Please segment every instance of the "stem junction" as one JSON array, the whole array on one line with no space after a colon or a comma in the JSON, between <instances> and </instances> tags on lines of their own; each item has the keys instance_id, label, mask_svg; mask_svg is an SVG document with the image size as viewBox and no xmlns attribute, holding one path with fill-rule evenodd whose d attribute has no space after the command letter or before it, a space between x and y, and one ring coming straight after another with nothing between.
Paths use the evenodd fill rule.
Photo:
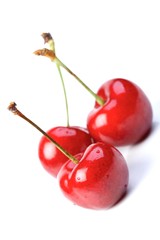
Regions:
<instances>
[{"instance_id":1,"label":"stem junction","mask_svg":"<svg viewBox=\"0 0 160 240\"><path fill-rule=\"evenodd\" d=\"M40 49L34 52L35 55L41 55L50 58L50 60L55 62L57 66L62 67L70 74L86 89L95 99L100 106L104 105L105 101L105 100L98 95L89 88L82 80L67 67L56 55L55 52L55 47L53 39L50 33L42 33L42 36L44 40L44 43L48 43L50 49Z\"/></svg>"}]
</instances>

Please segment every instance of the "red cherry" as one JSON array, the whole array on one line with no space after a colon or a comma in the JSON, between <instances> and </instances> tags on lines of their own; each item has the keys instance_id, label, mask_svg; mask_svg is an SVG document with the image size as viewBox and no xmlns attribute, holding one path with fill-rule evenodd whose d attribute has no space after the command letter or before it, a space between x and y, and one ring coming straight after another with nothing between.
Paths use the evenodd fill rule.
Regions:
<instances>
[{"instance_id":1,"label":"red cherry","mask_svg":"<svg viewBox=\"0 0 160 240\"><path fill-rule=\"evenodd\" d=\"M93 140L87 130L79 127L66 127L61 126L50 129L47 133L51 138L52 138L60 145L71 154L74 155L80 152L84 152L87 147L92 143L93 143ZM62 166L68 159L68 157L63 154L53 143L44 136L43 135L40 141L38 150L39 158L43 166L47 171L48 172L55 177L57 176L58 172Z\"/></svg>"},{"instance_id":2,"label":"red cherry","mask_svg":"<svg viewBox=\"0 0 160 240\"><path fill-rule=\"evenodd\" d=\"M108 144L100 142L93 144L89 146L83 154L81 153L74 157L79 160L79 164L75 164L69 159L62 167L59 172L57 177L59 182L60 187L64 195L70 200L74 203L80 206L85 208L96 209L107 209L111 207L116 204L125 193L127 189L129 176L128 168L124 158L120 152L114 147Z\"/></svg>"},{"instance_id":3,"label":"red cherry","mask_svg":"<svg viewBox=\"0 0 160 240\"><path fill-rule=\"evenodd\" d=\"M17 109L16 104L15 102L11 102L11 103L8 108L8 109L16 115L22 118L33 126L43 134L43 135L39 144L39 149L38 149L40 160L44 168L51 174L55 177L56 177L58 172L61 167L68 159L72 159L73 162L77 162L77 158L76 160L73 155L74 155L80 152L84 152L87 147L94 142L92 138L86 129L79 127L56 127L48 131L48 134L44 131L33 122L24 115Z\"/></svg>"},{"instance_id":4,"label":"red cherry","mask_svg":"<svg viewBox=\"0 0 160 240\"><path fill-rule=\"evenodd\" d=\"M40 55L48 57L54 62L56 63L58 67L62 67L76 79L96 100L95 107L88 116L87 121L87 126L89 131L96 141L101 141L112 144L118 146L133 144L143 139L149 132L152 126L152 108L148 98L142 90L135 84L127 80L119 78L111 80L103 84L99 89L97 94L92 91L85 83L64 64L56 55L53 47L54 43L52 36L48 33L50 43L52 47L52 50L43 49L33 52L37 55Z\"/></svg>"},{"instance_id":5,"label":"red cherry","mask_svg":"<svg viewBox=\"0 0 160 240\"><path fill-rule=\"evenodd\" d=\"M74 156L67 151L36 124L28 118L21 112L17 108L15 102L11 102L8 108L11 112L20 117L30 124L45 136L49 140L69 159L61 168L58 174L58 178L60 186L65 196L78 205L86 208L97 209L106 209L111 207L116 204L125 193L127 189L129 176L128 168L124 158L120 152L116 148L111 145L100 142L92 144L86 148L85 152L77 154Z\"/></svg>"},{"instance_id":6,"label":"red cherry","mask_svg":"<svg viewBox=\"0 0 160 240\"><path fill-rule=\"evenodd\" d=\"M101 141L112 144L118 146L133 144L141 140L150 130L152 126L152 108L150 103L147 97L143 91L137 85L130 81L121 78L117 78L106 82L101 86L97 93L97 95L101 97L107 101L103 105L99 105L96 101L95 107L88 116L87 123L87 127L90 133L96 141Z\"/></svg>"}]
</instances>

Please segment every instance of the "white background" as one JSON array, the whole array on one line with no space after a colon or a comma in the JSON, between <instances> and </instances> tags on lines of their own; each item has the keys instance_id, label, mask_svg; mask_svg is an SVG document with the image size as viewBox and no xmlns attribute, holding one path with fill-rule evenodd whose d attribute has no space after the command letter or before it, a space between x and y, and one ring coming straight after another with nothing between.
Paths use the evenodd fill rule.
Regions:
<instances>
[{"instance_id":1,"label":"white background","mask_svg":"<svg viewBox=\"0 0 160 240\"><path fill-rule=\"evenodd\" d=\"M159 152L160 114L160 99L159 90L160 72L159 68L160 60L160 37L159 33L160 13L159 0L93 0L89 1L75 0L16 1L6 0L0 2L0 138L0 239L5 240L14 239L18 240L39 239L49 240L54 239L108 239L112 240L121 239L125 240L140 239L159 239L160 204L160 157ZM114 207L106 211L96 211L84 209L74 205L62 196L56 180L43 169L38 159L37 150L41 134L19 118L15 116L6 109L11 101L16 102L20 110L46 130L58 125L66 125L66 118L64 100L60 79L55 65L46 58L34 56L33 51L44 47L43 40L40 36L42 32L50 32L55 39L57 56L85 82L95 93L103 82L116 77L122 77L137 83L145 92L152 103L154 115L154 130L147 140L136 146L131 146L120 149L124 155L128 164L130 172L130 182L128 194L124 200ZM93 108L94 100L92 96L70 76L67 72L63 71L65 81L68 94L70 117L70 125L76 125L85 126L88 112Z\"/></svg>"}]
</instances>

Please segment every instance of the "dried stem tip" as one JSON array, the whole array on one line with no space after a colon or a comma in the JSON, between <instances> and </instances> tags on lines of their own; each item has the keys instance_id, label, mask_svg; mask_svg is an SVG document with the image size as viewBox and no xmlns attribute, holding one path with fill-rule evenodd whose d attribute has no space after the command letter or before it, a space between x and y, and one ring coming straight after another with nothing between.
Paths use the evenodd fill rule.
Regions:
<instances>
[{"instance_id":1,"label":"dried stem tip","mask_svg":"<svg viewBox=\"0 0 160 240\"><path fill-rule=\"evenodd\" d=\"M18 112L16 111L18 111L16 106L18 105L14 102L11 102L8 107L8 110L15 114Z\"/></svg>"},{"instance_id":2,"label":"dried stem tip","mask_svg":"<svg viewBox=\"0 0 160 240\"><path fill-rule=\"evenodd\" d=\"M43 37L44 41L44 43L48 43L49 40L53 40L53 39L50 33L42 33L41 36Z\"/></svg>"},{"instance_id":3,"label":"dried stem tip","mask_svg":"<svg viewBox=\"0 0 160 240\"><path fill-rule=\"evenodd\" d=\"M44 44L48 43L47 44L49 45L49 49L53 51L55 54L55 44L53 39L50 33L42 33L41 36L42 36L44 40Z\"/></svg>"},{"instance_id":4,"label":"dried stem tip","mask_svg":"<svg viewBox=\"0 0 160 240\"><path fill-rule=\"evenodd\" d=\"M48 57L49 58L53 61L55 58L56 57L54 52L53 51L46 48L41 49L37 50L34 52L35 55Z\"/></svg>"}]
</instances>

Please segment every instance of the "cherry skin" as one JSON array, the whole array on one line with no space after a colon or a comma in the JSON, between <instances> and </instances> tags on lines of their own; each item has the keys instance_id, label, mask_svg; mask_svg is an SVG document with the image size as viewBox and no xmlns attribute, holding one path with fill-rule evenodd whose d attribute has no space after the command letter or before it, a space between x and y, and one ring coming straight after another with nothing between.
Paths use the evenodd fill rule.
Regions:
<instances>
[{"instance_id":1,"label":"cherry skin","mask_svg":"<svg viewBox=\"0 0 160 240\"><path fill-rule=\"evenodd\" d=\"M126 192L128 187L129 175L128 168L125 160L121 153L113 146L100 142L94 143L89 146L84 153L80 153L75 156L79 161L77 165L70 160L69 160L63 165L58 174L57 178L61 189L63 194L70 200L77 205L86 208L98 210L103 209L107 209L111 207L117 203Z\"/></svg>"},{"instance_id":2,"label":"cherry skin","mask_svg":"<svg viewBox=\"0 0 160 240\"><path fill-rule=\"evenodd\" d=\"M60 145L67 151L71 154L74 155L80 152L84 152L87 147L92 143L93 143L93 139L92 138L86 129L78 127L67 127L59 126L51 129L46 133L51 137ZM44 136L42 136L42 137L39 144L38 151L39 158L42 165L47 171L49 173L55 177L56 177L59 171L62 166L68 159L55 145Z\"/></svg>"},{"instance_id":3,"label":"cherry skin","mask_svg":"<svg viewBox=\"0 0 160 240\"><path fill-rule=\"evenodd\" d=\"M97 95L101 97L107 101L101 106L96 102L93 110L89 114L87 120L87 127L90 133L96 141L100 141L111 144L115 146L122 146L136 143L142 139L150 130L152 126L152 108L150 103L147 97L140 87L129 80L118 78L107 81L98 89Z\"/></svg>"}]
</instances>

